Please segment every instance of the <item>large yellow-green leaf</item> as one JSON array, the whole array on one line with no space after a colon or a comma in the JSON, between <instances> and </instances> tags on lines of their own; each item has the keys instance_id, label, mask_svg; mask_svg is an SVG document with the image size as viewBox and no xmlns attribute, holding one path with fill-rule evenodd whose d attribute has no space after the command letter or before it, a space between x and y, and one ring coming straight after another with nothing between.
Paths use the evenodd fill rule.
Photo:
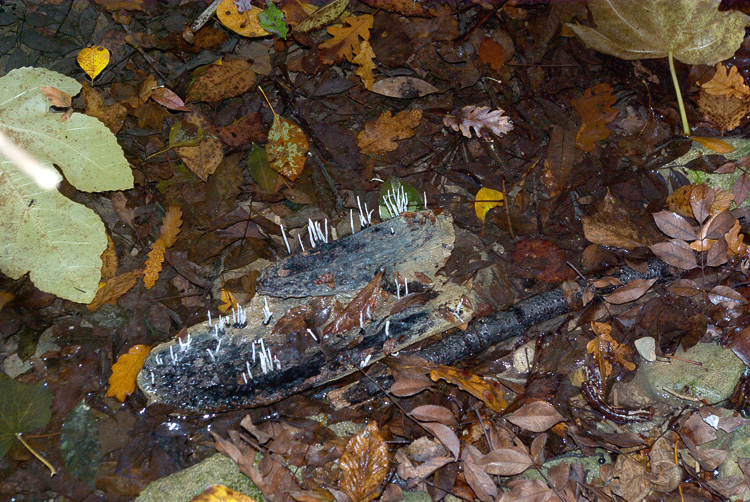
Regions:
<instances>
[{"instance_id":1,"label":"large yellow-green leaf","mask_svg":"<svg viewBox=\"0 0 750 502\"><path fill-rule=\"evenodd\" d=\"M0 267L4 273L15 280L29 272L31 279L39 289L76 302L87 303L93 299L98 287L102 264L100 256L107 244L105 229L98 215L91 210L70 200L55 190L47 191L40 190L31 180L8 161L2 160L0 164Z\"/></svg>"},{"instance_id":2,"label":"large yellow-green leaf","mask_svg":"<svg viewBox=\"0 0 750 502\"><path fill-rule=\"evenodd\" d=\"M14 142L42 162L57 164L62 170L67 180L78 189L86 192L130 189L133 185L132 172L114 135L97 118L75 113L63 122L63 114L49 112L50 103L38 88L45 86L53 87L73 96L80 92L81 84L66 76L41 68L19 68L0 78L0 129Z\"/></svg>"},{"instance_id":3,"label":"large yellow-green leaf","mask_svg":"<svg viewBox=\"0 0 750 502\"><path fill-rule=\"evenodd\" d=\"M720 0L639 0L633 1L611 0L592 0L588 4L597 28L568 24L591 49L628 60L667 57L670 50L678 60L688 64L713 64L732 57L744 38L744 28L750 18L740 12L718 11Z\"/></svg>"},{"instance_id":4,"label":"large yellow-green leaf","mask_svg":"<svg viewBox=\"0 0 750 502\"><path fill-rule=\"evenodd\" d=\"M15 280L27 273L38 288L73 301L87 303L94 298L100 277L101 263L100 255L107 246L104 225L94 212L68 199L55 190L43 191L10 162L0 156L0 270ZM74 80L46 69L20 68L0 78L0 130L14 142L44 164L56 163L71 184L83 191L121 190L133 187L132 172L114 135L96 118L74 113L65 120L62 113L49 113L49 102L38 87L53 87L71 95L77 94L82 86Z\"/></svg>"}]
</instances>

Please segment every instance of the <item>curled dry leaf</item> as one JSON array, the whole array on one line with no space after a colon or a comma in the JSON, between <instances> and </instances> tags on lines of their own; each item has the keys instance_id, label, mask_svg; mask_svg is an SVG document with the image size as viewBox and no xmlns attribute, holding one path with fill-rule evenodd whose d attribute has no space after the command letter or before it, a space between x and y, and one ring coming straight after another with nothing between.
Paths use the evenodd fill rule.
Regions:
<instances>
[{"instance_id":1,"label":"curled dry leaf","mask_svg":"<svg viewBox=\"0 0 750 502\"><path fill-rule=\"evenodd\" d=\"M451 128L455 131L461 131L462 135L468 138L472 138L471 131L472 127L478 138L490 139L490 133L498 136L506 134L512 130L513 128L510 118L504 115L504 110L500 109L490 110L488 106L479 107L470 105L450 114L446 115L443 120L445 126Z\"/></svg>"},{"instance_id":2,"label":"curled dry leaf","mask_svg":"<svg viewBox=\"0 0 750 502\"><path fill-rule=\"evenodd\" d=\"M350 439L339 461L342 474L340 488L355 502L369 502L377 497L380 485L384 481L388 468L387 448L385 442L381 436L377 425L374 421L370 421L366 429Z\"/></svg>"}]
</instances>

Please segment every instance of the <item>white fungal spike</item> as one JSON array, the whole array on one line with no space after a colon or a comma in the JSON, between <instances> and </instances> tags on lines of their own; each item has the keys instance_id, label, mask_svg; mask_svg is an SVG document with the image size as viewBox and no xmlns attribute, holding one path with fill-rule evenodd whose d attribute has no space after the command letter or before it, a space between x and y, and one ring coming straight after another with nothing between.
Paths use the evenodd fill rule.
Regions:
<instances>
[{"instance_id":1,"label":"white fungal spike","mask_svg":"<svg viewBox=\"0 0 750 502\"><path fill-rule=\"evenodd\" d=\"M401 293L400 295L401 287L401 286L397 279L395 282L396 287L397 291L397 299L401 300Z\"/></svg>"},{"instance_id":2,"label":"white fungal spike","mask_svg":"<svg viewBox=\"0 0 750 502\"><path fill-rule=\"evenodd\" d=\"M287 237L285 233L284 226L281 224L279 224L281 229L283 239L287 249L288 252L291 256L291 251L290 246L288 242Z\"/></svg>"},{"instance_id":3,"label":"white fungal spike","mask_svg":"<svg viewBox=\"0 0 750 502\"><path fill-rule=\"evenodd\" d=\"M407 296L409 295L408 284L408 280L405 276L404 279L404 284L405 292L405 296Z\"/></svg>"},{"instance_id":4,"label":"white fungal spike","mask_svg":"<svg viewBox=\"0 0 750 502\"><path fill-rule=\"evenodd\" d=\"M153 370L151 370L150 373L150 378L152 387L155 386L155 382Z\"/></svg>"},{"instance_id":5,"label":"white fungal spike","mask_svg":"<svg viewBox=\"0 0 750 502\"><path fill-rule=\"evenodd\" d=\"M213 327L212 325L211 314L209 309L208 314L208 320L209 330Z\"/></svg>"},{"instance_id":6,"label":"white fungal spike","mask_svg":"<svg viewBox=\"0 0 750 502\"><path fill-rule=\"evenodd\" d=\"M173 345L170 345L170 355L173 363L175 362L175 358L173 350Z\"/></svg>"},{"instance_id":7,"label":"white fungal spike","mask_svg":"<svg viewBox=\"0 0 750 502\"><path fill-rule=\"evenodd\" d=\"M317 342L318 340L316 336L313 332L313 331L308 328L307 327L307 331L310 336Z\"/></svg>"},{"instance_id":8,"label":"white fungal spike","mask_svg":"<svg viewBox=\"0 0 750 502\"><path fill-rule=\"evenodd\" d=\"M222 339L219 339L217 345L216 349L214 350L214 354L218 355L219 350L222 342Z\"/></svg>"},{"instance_id":9,"label":"white fungal spike","mask_svg":"<svg viewBox=\"0 0 750 502\"><path fill-rule=\"evenodd\" d=\"M315 248L316 246L314 235L315 233L315 227L311 220L309 218L308 223L308 234L310 242L312 248Z\"/></svg>"},{"instance_id":10,"label":"white fungal spike","mask_svg":"<svg viewBox=\"0 0 750 502\"><path fill-rule=\"evenodd\" d=\"M250 379L252 379L251 367L248 361L245 361L246 365L247 373Z\"/></svg>"},{"instance_id":11,"label":"white fungal spike","mask_svg":"<svg viewBox=\"0 0 750 502\"><path fill-rule=\"evenodd\" d=\"M300 234L298 234L298 239L302 252L304 252L305 251L304 246L302 242Z\"/></svg>"},{"instance_id":12,"label":"white fungal spike","mask_svg":"<svg viewBox=\"0 0 750 502\"><path fill-rule=\"evenodd\" d=\"M248 381L247 377L243 371L242 376L245 384L249 383L248 382Z\"/></svg>"},{"instance_id":13,"label":"white fungal spike","mask_svg":"<svg viewBox=\"0 0 750 502\"><path fill-rule=\"evenodd\" d=\"M364 312L360 311L359 319L359 323L360 329L363 329L364 327L363 317L363 313Z\"/></svg>"},{"instance_id":14,"label":"white fungal spike","mask_svg":"<svg viewBox=\"0 0 750 502\"><path fill-rule=\"evenodd\" d=\"M361 361L360 366L362 368L366 367L368 364L372 356L373 355L369 354L365 357L365 359Z\"/></svg>"},{"instance_id":15,"label":"white fungal spike","mask_svg":"<svg viewBox=\"0 0 750 502\"><path fill-rule=\"evenodd\" d=\"M264 320L262 324L267 325L271 318L273 314L271 312L268 306L267 300L268 299L264 298L264 307L262 312L264 316Z\"/></svg>"},{"instance_id":16,"label":"white fungal spike","mask_svg":"<svg viewBox=\"0 0 750 502\"><path fill-rule=\"evenodd\" d=\"M385 336L388 338L390 338L389 328L390 322L390 320L387 320L385 326Z\"/></svg>"},{"instance_id":17,"label":"white fungal spike","mask_svg":"<svg viewBox=\"0 0 750 502\"><path fill-rule=\"evenodd\" d=\"M206 350L210 356L212 360L212 362L215 362L216 360L214 353L209 349L207 348Z\"/></svg>"},{"instance_id":18,"label":"white fungal spike","mask_svg":"<svg viewBox=\"0 0 750 502\"><path fill-rule=\"evenodd\" d=\"M353 211L354 210L350 209L350 219L351 233L354 234L355 232L353 220Z\"/></svg>"},{"instance_id":19,"label":"white fungal spike","mask_svg":"<svg viewBox=\"0 0 750 502\"><path fill-rule=\"evenodd\" d=\"M428 209L427 205L427 201L426 192L427 191L423 192L423 206L424 210L426 210Z\"/></svg>"},{"instance_id":20,"label":"white fungal spike","mask_svg":"<svg viewBox=\"0 0 750 502\"><path fill-rule=\"evenodd\" d=\"M163 360L161 358L161 354L157 354L155 357L155 360L158 365L162 365L163 364Z\"/></svg>"},{"instance_id":21,"label":"white fungal spike","mask_svg":"<svg viewBox=\"0 0 750 502\"><path fill-rule=\"evenodd\" d=\"M254 341L253 340L252 346L253 364L257 363L256 362L256 351L255 346L256 342Z\"/></svg>"},{"instance_id":22,"label":"white fungal spike","mask_svg":"<svg viewBox=\"0 0 750 502\"><path fill-rule=\"evenodd\" d=\"M273 359L274 362L278 371L282 370L281 369L281 365L280 361L277 356L274 356Z\"/></svg>"}]
</instances>

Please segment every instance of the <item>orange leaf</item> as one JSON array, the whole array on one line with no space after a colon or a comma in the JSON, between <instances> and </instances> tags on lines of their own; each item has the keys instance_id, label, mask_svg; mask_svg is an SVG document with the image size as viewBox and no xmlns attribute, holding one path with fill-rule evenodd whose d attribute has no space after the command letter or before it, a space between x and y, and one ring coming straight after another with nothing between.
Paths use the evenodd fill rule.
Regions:
<instances>
[{"instance_id":1,"label":"orange leaf","mask_svg":"<svg viewBox=\"0 0 750 502\"><path fill-rule=\"evenodd\" d=\"M496 382L489 382L478 375L465 371L459 370L449 366L441 365L437 368L430 371L430 375L433 381L437 381L442 378L483 401L489 407L495 411L501 413L507 408L508 404L502 397L503 394Z\"/></svg>"},{"instance_id":2,"label":"orange leaf","mask_svg":"<svg viewBox=\"0 0 750 502\"><path fill-rule=\"evenodd\" d=\"M350 26L332 26L327 29L328 33L334 37L318 46L321 51L321 61L325 64L332 64L341 62L342 58L346 58L349 62L353 62L355 52L360 51L360 37L366 41L370 39L370 29L372 28L374 19L369 13L358 17L354 16L346 17L345 22Z\"/></svg>"},{"instance_id":3,"label":"orange leaf","mask_svg":"<svg viewBox=\"0 0 750 502\"><path fill-rule=\"evenodd\" d=\"M704 116L716 124L722 132L728 132L740 126L743 119L750 110L750 99L744 99L731 96L731 97L712 95L702 89L699 94L698 103L699 109Z\"/></svg>"},{"instance_id":4,"label":"orange leaf","mask_svg":"<svg viewBox=\"0 0 750 502\"><path fill-rule=\"evenodd\" d=\"M293 181L298 177L304 167L309 149L308 139L300 127L292 121L274 114L274 121L268 135L268 142L266 146L266 155L272 169Z\"/></svg>"},{"instance_id":5,"label":"orange leaf","mask_svg":"<svg viewBox=\"0 0 750 502\"><path fill-rule=\"evenodd\" d=\"M110 59L110 53L105 47L97 46L92 46L81 50L77 57L77 62L91 79L92 83L95 77L99 75L108 64Z\"/></svg>"},{"instance_id":6,"label":"orange leaf","mask_svg":"<svg viewBox=\"0 0 750 502\"><path fill-rule=\"evenodd\" d=\"M362 79L366 89L372 90L375 80L373 72L376 66L373 60L375 55L368 41L364 40L360 45L357 56L351 61L359 66L355 73Z\"/></svg>"},{"instance_id":7,"label":"orange leaf","mask_svg":"<svg viewBox=\"0 0 750 502\"><path fill-rule=\"evenodd\" d=\"M145 266L144 279L144 283L147 289L152 288L157 280L161 270L166 248L164 241L161 237L155 241L151 251L149 253Z\"/></svg>"},{"instance_id":8,"label":"orange leaf","mask_svg":"<svg viewBox=\"0 0 750 502\"><path fill-rule=\"evenodd\" d=\"M203 492L188 501L191 502L256 502L254 499L240 492L231 489L221 484L217 484L206 488Z\"/></svg>"},{"instance_id":9,"label":"orange leaf","mask_svg":"<svg viewBox=\"0 0 750 502\"><path fill-rule=\"evenodd\" d=\"M690 139L715 152L720 154L729 153L735 151L735 147L726 142L722 140L717 138L705 137L691 136Z\"/></svg>"},{"instance_id":10,"label":"orange leaf","mask_svg":"<svg viewBox=\"0 0 750 502\"><path fill-rule=\"evenodd\" d=\"M112 367L112 374L108 380L109 386L107 393L107 397L114 397L121 402L135 390L137 376L150 352L150 347L145 345L136 345L130 349L128 353L119 356L116 363Z\"/></svg>"},{"instance_id":11,"label":"orange leaf","mask_svg":"<svg viewBox=\"0 0 750 502\"><path fill-rule=\"evenodd\" d=\"M367 123L364 130L359 133L357 137L358 146L363 154L375 156L398 149L398 144L394 141L410 138L416 134L415 129L418 125L422 117L422 110L415 109L408 111L401 111L393 117L389 111L384 112L376 121Z\"/></svg>"},{"instance_id":12,"label":"orange leaf","mask_svg":"<svg viewBox=\"0 0 750 502\"><path fill-rule=\"evenodd\" d=\"M95 297L87 307L90 311L94 311L100 306L105 303L115 304L117 299L129 291L143 274L143 270L138 270L129 272L110 278L98 291Z\"/></svg>"},{"instance_id":13,"label":"orange leaf","mask_svg":"<svg viewBox=\"0 0 750 502\"><path fill-rule=\"evenodd\" d=\"M355 502L368 502L376 498L379 493L378 489L385 479L389 464L386 444L381 436L376 421L370 421L365 430L352 437L347 444L344 451L339 460L339 464L342 474L340 488Z\"/></svg>"},{"instance_id":14,"label":"orange leaf","mask_svg":"<svg viewBox=\"0 0 750 502\"><path fill-rule=\"evenodd\" d=\"M581 114L582 122L576 138L576 145L585 152L593 151L596 141L605 139L609 136L610 132L606 125L614 120L618 112L610 106L616 102L616 97L612 96L613 89L609 84L601 83L585 91L583 98L571 99L571 104Z\"/></svg>"},{"instance_id":15,"label":"orange leaf","mask_svg":"<svg viewBox=\"0 0 750 502\"><path fill-rule=\"evenodd\" d=\"M168 248L172 246L176 240L176 238L180 231L180 227L182 223L181 217L182 215L181 209L176 205L170 205L167 210L162 222L160 233L161 238L163 238L165 242L165 247Z\"/></svg>"},{"instance_id":16,"label":"orange leaf","mask_svg":"<svg viewBox=\"0 0 750 502\"><path fill-rule=\"evenodd\" d=\"M738 74L738 67L734 66L727 71L726 67L721 63L716 64L716 71L713 77L707 82L701 85L701 89L709 94L729 98L733 97L738 98L745 98L750 97L750 89L747 85L742 75Z\"/></svg>"}]
</instances>

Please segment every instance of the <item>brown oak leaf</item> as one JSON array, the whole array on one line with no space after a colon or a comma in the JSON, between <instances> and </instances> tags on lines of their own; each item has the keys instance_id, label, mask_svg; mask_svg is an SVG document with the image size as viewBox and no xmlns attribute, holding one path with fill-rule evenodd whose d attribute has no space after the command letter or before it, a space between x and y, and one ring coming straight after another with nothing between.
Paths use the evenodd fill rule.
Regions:
<instances>
[{"instance_id":1,"label":"brown oak leaf","mask_svg":"<svg viewBox=\"0 0 750 502\"><path fill-rule=\"evenodd\" d=\"M613 89L608 83L600 83L585 91L583 98L572 99L571 104L581 116L582 123L576 137L576 145L585 152L590 152L594 150L596 141L605 139L611 134L606 125L614 120L618 112L611 106L617 101L616 97L612 96Z\"/></svg>"},{"instance_id":2,"label":"brown oak leaf","mask_svg":"<svg viewBox=\"0 0 750 502\"><path fill-rule=\"evenodd\" d=\"M375 156L398 149L397 140L412 138L416 133L416 128L422 117L422 110L414 109L409 111L402 111L392 117L390 110L385 112L373 122L369 122L365 125L365 129L358 134L357 139L358 145L362 154Z\"/></svg>"}]
</instances>

